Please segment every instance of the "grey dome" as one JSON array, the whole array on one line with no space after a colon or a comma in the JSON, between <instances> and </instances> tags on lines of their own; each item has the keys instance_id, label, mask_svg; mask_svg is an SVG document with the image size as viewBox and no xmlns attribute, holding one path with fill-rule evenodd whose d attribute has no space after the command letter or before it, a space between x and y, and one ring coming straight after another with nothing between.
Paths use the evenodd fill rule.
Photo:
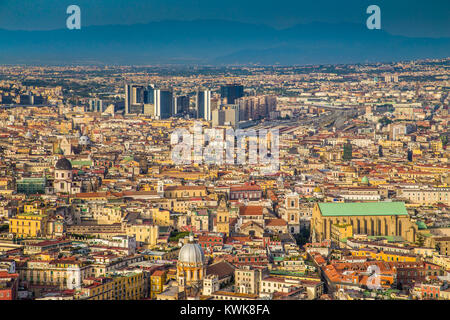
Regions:
<instances>
[{"instance_id":1,"label":"grey dome","mask_svg":"<svg viewBox=\"0 0 450 320\"><path fill-rule=\"evenodd\" d=\"M187 243L180 250L178 259L180 262L189 263L203 263L204 259L204 256L203 251L200 246L200 245L192 243Z\"/></svg>"},{"instance_id":2,"label":"grey dome","mask_svg":"<svg viewBox=\"0 0 450 320\"><path fill-rule=\"evenodd\" d=\"M60 170L72 170L72 166L69 160L65 158L62 158L58 160L55 166L55 169Z\"/></svg>"}]
</instances>

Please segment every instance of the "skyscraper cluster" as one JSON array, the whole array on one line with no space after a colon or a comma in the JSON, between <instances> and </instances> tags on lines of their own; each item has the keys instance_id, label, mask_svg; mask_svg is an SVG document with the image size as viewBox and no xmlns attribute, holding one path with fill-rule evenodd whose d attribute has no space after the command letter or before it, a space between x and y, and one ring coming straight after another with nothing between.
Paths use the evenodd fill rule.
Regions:
<instances>
[{"instance_id":1,"label":"skyscraper cluster","mask_svg":"<svg viewBox=\"0 0 450 320\"><path fill-rule=\"evenodd\" d=\"M89 111L94 112L103 112L104 110L103 105L103 101L100 99L89 99Z\"/></svg>"},{"instance_id":2,"label":"skyscraper cluster","mask_svg":"<svg viewBox=\"0 0 450 320\"><path fill-rule=\"evenodd\" d=\"M239 106L239 118L242 122L242 120L252 120L264 118L269 116L271 112L276 110L277 102L276 96L264 95L266 96L244 97L240 98L236 101Z\"/></svg>"},{"instance_id":3,"label":"skyscraper cluster","mask_svg":"<svg viewBox=\"0 0 450 320\"><path fill-rule=\"evenodd\" d=\"M175 96L172 88L157 88L153 85L125 84L125 114L142 114L150 116L157 119L166 119L189 111L190 103L190 99L189 95L185 95ZM215 122L218 126L226 123L230 123L234 126L240 121L239 106L235 103L244 96L243 86L235 84L227 84L220 87L220 95L215 95L210 89L200 88L196 91L195 98L195 109L193 113L195 118L202 119L209 121L213 121L213 112L218 109Z\"/></svg>"}]
</instances>

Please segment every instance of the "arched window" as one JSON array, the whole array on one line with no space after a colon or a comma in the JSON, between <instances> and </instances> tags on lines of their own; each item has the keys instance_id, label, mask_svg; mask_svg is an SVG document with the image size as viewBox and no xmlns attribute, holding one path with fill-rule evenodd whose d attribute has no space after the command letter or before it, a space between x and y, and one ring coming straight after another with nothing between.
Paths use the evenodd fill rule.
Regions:
<instances>
[{"instance_id":1,"label":"arched window","mask_svg":"<svg viewBox=\"0 0 450 320\"><path fill-rule=\"evenodd\" d=\"M331 238L331 228L333 223L332 220L330 220L329 225L329 230L327 239Z\"/></svg>"}]
</instances>

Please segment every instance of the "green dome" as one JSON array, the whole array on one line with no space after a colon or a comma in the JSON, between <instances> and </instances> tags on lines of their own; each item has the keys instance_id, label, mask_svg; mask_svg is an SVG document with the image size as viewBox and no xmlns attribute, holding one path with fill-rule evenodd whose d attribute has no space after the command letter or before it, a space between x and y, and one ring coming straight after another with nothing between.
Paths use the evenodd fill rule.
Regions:
<instances>
[{"instance_id":1,"label":"green dome","mask_svg":"<svg viewBox=\"0 0 450 320\"><path fill-rule=\"evenodd\" d=\"M369 179L365 176L361 179L361 183L364 184L369 184Z\"/></svg>"}]
</instances>

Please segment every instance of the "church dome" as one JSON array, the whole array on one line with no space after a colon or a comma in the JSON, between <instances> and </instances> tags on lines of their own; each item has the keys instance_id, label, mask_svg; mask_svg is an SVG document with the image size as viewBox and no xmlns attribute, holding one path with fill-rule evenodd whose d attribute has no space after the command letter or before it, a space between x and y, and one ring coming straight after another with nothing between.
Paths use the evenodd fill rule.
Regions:
<instances>
[{"instance_id":1,"label":"church dome","mask_svg":"<svg viewBox=\"0 0 450 320\"><path fill-rule=\"evenodd\" d=\"M72 166L69 160L65 158L62 158L58 160L55 166L55 169L58 170L72 170Z\"/></svg>"},{"instance_id":2,"label":"church dome","mask_svg":"<svg viewBox=\"0 0 450 320\"><path fill-rule=\"evenodd\" d=\"M187 263L203 263L204 259L204 256L203 251L200 246L200 245L193 243L186 243L181 249L179 253L178 261L180 262Z\"/></svg>"},{"instance_id":3,"label":"church dome","mask_svg":"<svg viewBox=\"0 0 450 320\"><path fill-rule=\"evenodd\" d=\"M86 145L90 144L90 140L89 137L85 136L81 136L79 139L79 144L82 145Z\"/></svg>"},{"instance_id":4,"label":"church dome","mask_svg":"<svg viewBox=\"0 0 450 320\"><path fill-rule=\"evenodd\" d=\"M369 178L368 180L367 176L365 176L361 179L361 183L364 184L369 184Z\"/></svg>"}]
</instances>

